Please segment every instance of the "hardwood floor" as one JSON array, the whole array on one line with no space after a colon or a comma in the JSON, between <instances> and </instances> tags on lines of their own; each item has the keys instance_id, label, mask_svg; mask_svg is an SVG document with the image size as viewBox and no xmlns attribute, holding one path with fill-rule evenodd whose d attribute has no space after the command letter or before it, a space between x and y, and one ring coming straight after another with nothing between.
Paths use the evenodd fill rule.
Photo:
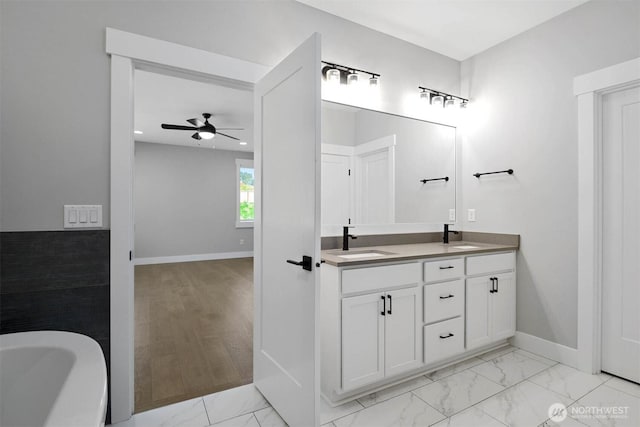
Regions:
<instances>
[{"instance_id":1,"label":"hardwood floor","mask_svg":"<svg viewBox=\"0 0 640 427\"><path fill-rule=\"evenodd\" d=\"M135 413L246 384L252 382L253 294L253 258L135 266Z\"/></svg>"}]
</instances>

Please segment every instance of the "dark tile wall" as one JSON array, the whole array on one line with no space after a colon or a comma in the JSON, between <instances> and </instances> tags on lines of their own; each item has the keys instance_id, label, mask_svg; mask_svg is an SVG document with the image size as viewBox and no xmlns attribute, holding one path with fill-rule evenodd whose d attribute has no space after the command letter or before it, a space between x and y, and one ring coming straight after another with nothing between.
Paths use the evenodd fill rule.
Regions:
<instances>
[{"instance_id":1,"label":"dark tile wall","mask_svg":"<svg viewBox=\"0 0 640 427\"><path fill-rule=\"evenodd\" d=\"M96 340L102 348L109 372L110 344L109 340L110 324L109 255L109 230L0 232L0 334L38 330L58 330L76 332L89 336Z\"/></svg>"}]
</instances>

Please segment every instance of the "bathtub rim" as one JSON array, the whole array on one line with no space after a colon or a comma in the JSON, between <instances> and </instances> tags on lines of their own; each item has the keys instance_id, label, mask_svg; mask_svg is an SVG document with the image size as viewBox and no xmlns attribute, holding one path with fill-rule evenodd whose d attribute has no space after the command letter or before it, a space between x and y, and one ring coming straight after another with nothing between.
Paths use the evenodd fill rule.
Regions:
<instances>
[{"instance_id":1,"label":"bathtub rim","mask_svg":"<svg viewBox=\"0 0 640 427\"><path fill-rule=\"evenodd\" d=\"M74 354L75 361L45 422L45 426L99 426L104 425L107 406L107 373L104 355L98 343L90 337L72 332L47 330L43 331L20 332L0 335L0 350L36 348L53 348L67 350Z\"/></svg>"}]
</instances>

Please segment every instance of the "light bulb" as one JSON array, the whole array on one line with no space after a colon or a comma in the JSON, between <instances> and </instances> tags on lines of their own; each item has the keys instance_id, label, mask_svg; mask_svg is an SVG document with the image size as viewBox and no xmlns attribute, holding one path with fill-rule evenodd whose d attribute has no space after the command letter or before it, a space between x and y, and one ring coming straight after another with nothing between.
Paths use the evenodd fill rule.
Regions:
<instances>
[{"instance_id":1,"label":"light bulb","mask_svg":"<svg viewBox=\"0 0 640 427\"><path fill-rule=\"evenodd\" d=\"M443 106L444 101L444 97L441 95L436 95L431 98L431 104L435 106Z\"/></svg>"},{"instance_id":2,"label":"light bulb","mask_svg":"<svg viewBox=\"0 0 640 427\"><path fill-rule=\"evenodd\" d=\"M332 68L326 71L326 78L329 83L338 84L340 83L340 72L337 68Z\"/></svg>"},{"instance_id":3,"label":"light bulb","mask_svg":"<svg viewBox=\"0 0 640 427\"><path fill-rule=\"evenodd\" d=\"M428 103L430 100L430 92L426 91L422 91L420 94L420 97L421 101Z\"/></svg>"},{"instance_id":4,"label":"light bulb","mask_svg":"<svg viewBox=\"0 0 640 427\"><path fill-rule=\"evenodd\" d=\"M355 85L358 83L359 79L359 77L358 75L354 70L347 75L347 84L350 85Z\"/></svg>"},{"instance_id":5,"label":"light bulb","mask_svg":"<svg viewBox=\"0 0 640 427\"><path fill-rule=\"evenodd\" d=\"M143 131L138 130L134 130L134 134L143 134Z\"/></svg>"},{"instance_id":6,"label":"light bulb","mask_svg":"<svg viewBox=\"0 0 640 427\"><path fill-rule=\"evenodd\" d=\"M369 83L370 87L378 87L379 85L379 77L374 75L373 74L369 80Z\"/></svg>"},{"instance_id":7,"label":"light bulb","mask_svg":"<svg viewBox=\"0 0 640 427\"><path fill-rule=\"evenodd\" d=\"M247 142L243 141L239 142L240 145L247 145Z\"/></svg>"},{"instance_id":8,"label":"light bulb","mask_svg":"<svg viewBox=\"0 0 640 427\"><path fill-rule=\"evenodd\" d=\"M467 100L463 100L460 104L460 108L466 108L468 104L468 101Z\"/></svg>"},{"instance_id":9,"label":"light bulb","mask_svg":"<svg viewBox=\"0 0 640 427\"><path fill-rule=\"evenodd\" d=\"M215 134L211 132L206 131L202 131L198 133L202 139L209 140L214 138Z\"/></svg>"},{"instance_id":10,"label":"light bulb","mask_svg":"<svg viewBox=\"0 0 640 427\"><path fill-rule=\"evenodd\" d=\"M454 99L450 96L448 96L444 103L444 107L446 108L455 106L454 105Z\"/></svg>"}]
</instances>

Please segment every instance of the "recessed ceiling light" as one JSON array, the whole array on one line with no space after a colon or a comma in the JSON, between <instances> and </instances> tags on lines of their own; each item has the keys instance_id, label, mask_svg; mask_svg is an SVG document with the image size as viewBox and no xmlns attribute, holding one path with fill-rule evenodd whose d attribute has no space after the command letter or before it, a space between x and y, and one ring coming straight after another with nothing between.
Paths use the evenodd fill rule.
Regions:
<instances>
[{"instance_id":1,"label":"recessed ceiling light","mask_svg":"<svg viewBox=\"0 0 640 427\"><path fill-rule=\"evenodd\" d=\"M239 142L240 145L247 145L247 142L243 141Z\"/></svg>"},{"instance_id":2,"label":"recessed ceiling light","mask_svg":"<svg viewBox=\"0 0 640 427\"><path fill-rule=\"evenodd\" d=\"M138 130L134 130L134 134L143 134L143 131Z\"/></svg>"}]
</instances>

